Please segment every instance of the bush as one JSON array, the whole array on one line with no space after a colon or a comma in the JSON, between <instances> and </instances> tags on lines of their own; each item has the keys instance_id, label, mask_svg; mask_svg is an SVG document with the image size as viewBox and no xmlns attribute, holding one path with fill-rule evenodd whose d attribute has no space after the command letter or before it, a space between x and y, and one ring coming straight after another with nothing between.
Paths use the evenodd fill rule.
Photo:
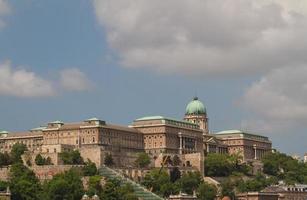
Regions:
<instances>
[{"instance_id":1,"label":"bush","mask_svg":"<svg viewBox=\"0 0 307 200\"><path fill-rule=\"evenodd\" d=\"M197 190L197 196L199 200L212 200L216 199L217 192L217 188L213 185L209 184L205 182L200 184Z\"/></svg>"},{"instance_id":2,"label":"bush","mask_svg":"<svg viewBox=\"0 0 307 200\"><path fill-rule=\"evenodd\" d=\"M205 172L207 176L214 176L221 177L228 176L234 173L242 173L249 176L249 172L251 168L247 164L241 163L241 160L239 156L235 155L209 153L205 160Z\"/></svg>"},{"instance_id":3,"label":"bush","mask_svg":"<svg viewBox=\"0 0 307 200\"><path fill-rule=\"evenodd\" d=\"M94 163L89 160L85 163L85 165L82 169L83 175L86 176L92 176L96 175L98 171L95 163Z\"/></svg>"},{"instance_id":4,"label":"bush","mask_svg":"<svg viewBox=\"0 0 307 200\"><path fill-rule=\"evenodd\" d=\"M55 175L52 180L46 183L45 187L44 188L44 195L45 193L44 199L49 200L59 200L66 199L77 200L81 199L83 194L84 194L84 190L81 178L81 176L80 172L76 169L73 168L61 174Z\"/></svg>"},{"instance_id":5,"label":"bush","mask_svg":"<svg viewBox=\"0 0 307 200\"><path fill-rule=\"evenodd\" d=\"M75 151L65 151L59 154L60 157L64 164L65 165L80 165L84 164L83 158L81 156L78 150L73 150Z\"/></svg>"},{"instance_id":6,"label":"bush","mask_svg":"<svg viewBox=\"0 0 307 200\"><path fill-rule=\"evenodd\" d=\"M19 163L17 162L21 163L22 162L21 155L23 155L26 150L27 152L27 148L26 145L19 143L17 143L13 145L12 148L10 155L11 153L11 157L12 163Z\"/></svg>"},{"instance_id":7,"label":"bush","mask_svg":"<svg viewBox=\"0 0 307 200\"><path fill-rule=\"evenodd\" d=\"M182 192L192 195L194 190L195 192L199 186L203 181L202 176L199 172L191 172L189 171L183 175L178 181L178 183Z\"/></svg>"},{"instance_id":8,"label":"bush","mask_svg":"<svg viewBox=\"0 0 307 200\"><path fill-rule=\"evenodd\" d=\"M6 152L4 153L0 153L0 167L7 166L11 164L12 163L10 155Z\"/></svg>"},{"instance_id":9,"label":"bush","mask_svg":"<svg viewBox=\"0 0 307 200\"><path fill-rule=\"evenodd\" d=\"M148 167L148 166L151 162L150 158L147 153L139 153L137 158L135 162L136 165L141 168Z\"/></svg>"},{"instance_id":10,"label":"bush","mask_svg":"<svg viewBox=\"0 0 307 200\"><path fill-rule=\"evenodd\" d=\"M40 200L39 196L41 191L41 186L38 180L33 171L29 169L21 163L17 162L18 163L13 164L10 169L10 184L9 184L12 194L12 200L29 200L27 199L36 200Z\"/></svg>"},{"instance_id":11,"label":"bush","mask_svg":"<svg viewBox=\"0 0 307 200\"><path fill-rule=\"evenodd\" d=\"M50 157L44 158L39 154L35 157L35 161L36 165L40 165L38 166L45 165L51 165L52 163L51 162L51 158Z\"/></svg>"}]
</instances>

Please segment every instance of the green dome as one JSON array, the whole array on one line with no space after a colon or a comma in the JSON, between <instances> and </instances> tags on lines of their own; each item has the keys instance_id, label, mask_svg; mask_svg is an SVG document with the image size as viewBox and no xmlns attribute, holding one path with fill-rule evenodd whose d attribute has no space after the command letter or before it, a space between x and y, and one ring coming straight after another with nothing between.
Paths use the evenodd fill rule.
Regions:
<instances>
[{"instance_id":1,"label":"green dome","mask_svg":"<svg viewBox=\"0 0 307 200\"><path fill-rule=\"evenodd\" d=\"M186 115L193 115L206 114L206 110L205 107L202 102L198 100L198 97L194 97L192 101L187 105L186 110Z\"/></svg>"}]
</instances>

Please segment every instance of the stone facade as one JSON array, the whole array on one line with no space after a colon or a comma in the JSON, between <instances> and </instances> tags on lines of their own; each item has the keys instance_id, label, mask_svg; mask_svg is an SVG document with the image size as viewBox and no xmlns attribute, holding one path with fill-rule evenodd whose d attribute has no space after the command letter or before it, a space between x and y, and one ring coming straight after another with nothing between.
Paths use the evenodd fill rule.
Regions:
<instances>
[{"instance_id":1,"label":"stone facade","mask_svg":"<svg viewBox=\"0 0 307 200\"><path fill-rule=\"evenodd\" d=\"M169 200L197 200L197 199L196 195L189 195L182 193L181 193L177 195L170 195L168 199Z\"/></svg>"},{"instance_id":2,"label":"stone facade","mask_svg":"<svg viewBox=\"0 0 307 200\"><path fill-rule=\"evenodd\" d=\"M9 167L2 167L4 168L0 168L0 180L7 181L8 181L9 177L8 175L9 173Z\"/></svg>"},{"instance_id":3,"label":"stone facade","mask_svg":"<svg viewBox=\"0 0 307 200\"><path fill-rule=\"evenodd\" d=\"M272 193L255 192L247 192L249 193L245 193L237 194L236 197L237 200L279 200L280 198L278 194Z\"/></svg>"},{"instance_id":4,"label":"stone facade","mask_svg":"<svg viewBox=\"0 0 307 200\"><path fill-rule=\"evenodd\" d=\"M21 143L26 145L32 155L31 160L34 161L36 155L40 154L44 157L50 157L54 165L58 165L62 164L59 158L59 153L78 149L85 160L89 159L94 162L98 167L102 165L106 154L111 154L117 167L133 167L135 159L138 153L143 152L147 152L152 158L152 167L160 167L162 161L158 159L168 155L178 155L183 162L181 167L186 167L189 165L203 172L203 165L204 157L208 153L221 153L240 154L244 161L257 160L262 158L264 154L271 150L271 143L267 137L245 133L241 131L227 131L216 134L209 134L207 110L202 103L196 96L188 105L185 113L184 120L180 120L159 116L144 117L134 120L131 126L112 125L96 118L92 118L84 121L73 123L64 123L60 121L51 122L44 126L36 128L26 132L10 133L4 131L0 132L0 152L10 152L13 145L17 143Z\"/></svg>"},{"instance_id":5,"label":"stone facade","mask_svg":"<svg viewBox=\"0 0 307 200\"><path fill-rule=\"evenodd\" d=\"M0 136L0 151L3 152L10 152L13 145L17 143L21 143L26 145L29 150L34 152L35 151L40 151L43 141L43 135L42 131L27 131L29 132L24 132L6 133L2 133Z\"/></svg>"},{"instance_id":6,"label":"stone facade","mask_svg":"<svg viewBox=\"0 0 307 200\"><path fill-rule=\"evenodd\" d=\"M247 133L239 130L231 130L227 131L223 131L215 134L215 137L221 140L228 148L228 153L231 154L237 154L241 156L243 160L243 161L247 161L260 160L266 153L271 152L272 148L272 143L267 137L259 135Z\"/></svg>"},{"instance_id":7,"label":"stone facade","mask_svg":"<svg viewBox=\"0 0 307 200\"><path fill-rule=\"evenodd\" d=\"M0 191L0 200L11 200L11 193L8 187L6 190L7 191Z\"/></svg>"},{"instance_id":8,"label":"stone facade","mask_svg":"<svg viewBox=\"0 0 307 200\"><path fill-rule=\"evenodd\" d=\"M152 116L138 119L134 121L132 127L143 133L144 137L144 148L146 152L153 155L162 153L181 154L193 153L198 152L202 152L203 142L202 131L199 127L199 125L185 121L183 121L167 118L160 116Z\"/></svg>"},{"instance_id":9,"label":"stone facade","mask_svg":"<svg viewBox=\"0 0 307 200\"><path fill-rule=\"evenodd\" d=\"M34 166L30 167L36 175L41 181L46 180L51 180L54 175L62 173L66 171L67 171L73 167L81 167L83 166L71 165L49 165L47 166Z\"/></svg>"},{"instance_id":10,"label":"stone facade","mask_svg":"<svg viewBox=\"0 0 307 200\"><path fill-rule=\"evenodd\" d=\"M43 131L43 144L46 145L62 144L71 145L78 149L82 147L89 146L94 146L98 145L103 147L105 150L112 151L134 152L139 151L139 152L143 151L143 136L140 132L133 128L122 126L107 124L103 121L94 118L92 119L86 120L83 122L66 124L58 121L49 123L47 127Z\"/></svg>"},{"instance_id":11,"label":"stone facade","mask_svg":"<svg viewBox=\"0 0 307 200\"><path fill-rule=\"evenodd\" d=\"M304 185L296 184L293 186L281 185L269 186L262 191L263 192L267 192L277 194L279 195L279 200L306 200L307 198L307 185Z\"/></svg>"}]
</instances>

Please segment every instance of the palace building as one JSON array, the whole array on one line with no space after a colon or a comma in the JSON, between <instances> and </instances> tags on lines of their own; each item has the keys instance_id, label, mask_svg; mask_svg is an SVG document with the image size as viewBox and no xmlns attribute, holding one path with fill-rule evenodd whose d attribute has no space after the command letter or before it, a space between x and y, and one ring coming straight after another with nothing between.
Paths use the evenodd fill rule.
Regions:
<instances>
[{"instance_id":1,"label":"palace building","mask_svg":"<svg viewBox=\"0 0 307 200\"><path fill-rule=\"evenodd\" d=\"M29 131L12 133L4 131L0 132L0 151L5 152L9 152L15 143L20 143L25 144L33 155L41 154L43 156L48 156L52 159L54 164L61 164L57 154L67 150L78 149L83 157L91 160L99 166L103 164L104 156L111 153L117 166L132 166L138 152L147 152L153 159L153 167L160 167L161 163L161 158L166 155L176 155L180 156L183 166L195 167L202 172L204 157L209 153L221 153L240 154L244 161L256 160L261 158L265 153L270 151L272 147L271 141L266 137L241 131L223 131L212 135L209 131L207 111L203 103L196 97L188 103L182 120L175 119L161 116L148 116L137 119L129 126L114 125L95 118L88 119L80 122L72 123L66 123L59 121L50 122L45 126L35 128Z\"/></svg>"}]
</instances>

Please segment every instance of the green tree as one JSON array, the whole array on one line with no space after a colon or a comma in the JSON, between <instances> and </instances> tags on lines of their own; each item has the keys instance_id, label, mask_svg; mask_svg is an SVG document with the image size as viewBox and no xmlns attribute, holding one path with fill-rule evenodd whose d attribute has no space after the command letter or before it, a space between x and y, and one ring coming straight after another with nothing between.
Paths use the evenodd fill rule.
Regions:
<instances>
[{"instance_id":1,"label":"green tree","mask_svg":"<svg viewBox=\"0 0 307 200\"><path fill-rule=\"evenodd\" d=\"M9 183L12 194L12 200L36 200L40 199L41 187L41 186L33 171L32 171L22 164L23 163L18 162L14 164L13 164L10 169L10 183Z\"/></svg>"},{"instance_id":2,"label":"green tree","mask_svg":"<svg viewBox=\"0 0 307 200\"><path fill-rule=\"evenodd\" d=\"M216 198L217 192L217 188L213 185L209 184L205 182L204 182L200 184L197 190L197 196L199 200L214 200Z\"/></svg>"},{"instance_id":3,"label":"green tree","mask_svg":"<svg viewBox=\"0 0 307 200\"><path fill-rule=\"evenodd\" d=\"M189 194L193 194L194 191L196 191L200 184L203 182L201 174L198 172L191 172L189 171L183 175L178 181L179 186L181 191L186 193Z\"/></svg>"},{"instance_id":4,"label":"green tree","mask_svg":"<svg viewBox=\"0 0 307 200\"><path fill-rule=\"evenodd\" d=\"M81 156L79 151L77 150L73 150L75 151L65 151L60 153L59 155L61 159L65 165L80 165L84 164L83 158Z\"/></svg>"},{"instance_id":5,"label":"green tree","mask_svg":"<svg viewBox=\"0 0 307 200\"><path fill-rule=\"evenodd\" d=\"M4 181L1 181L0 179L0 191L5 191L9 185L9 183Z\"/></svg>"},{"instance_id":6,"label":"green tree","mask_svg":"<svg viewBox=\"0 0 307 200\"><path fill-rule=\"evenodd\" d=\"M91 196L95 194L100 194L102 192L101 179L102 177L98 175L94 175L96 176L91 176L89 179L89 188L87 193Z\"/></svg>"},{"instance_id":7,"label":"green tree","mask_svg":"<svg viewBox=\"0 0 307 200\"><path fill-rule=\"evenodd\" d=\"M114 163L113 159L112 154L106 154L105 158L104 159L104 163L106 166L110 166L114 165Z\"/></svg>"},{"instance_id":8,"label":"green tree","mask_svg":"<svg viewBox=\"0 0 307 200\"><path fill-rule=\"evenodd\" d=\"M35 161L36 165L40 165L38 166L45 165L50 165L52 164L51 159L50 157L45 158L43 157L39 154L37 156L36 154Z\"/></svg>"},{"instance_id":9,"label":"green tree","mask_svg":"<svg viewBox=\"0 0 307 200\"><path fill-rule=\"evenodd\" d=\"M100 196L101 198L102 199L115 200L119 200L123 197L122 196L121 197L118 191L119 186L120 188L120 182L116 180L108 180L105 184L102 191Z\"/></svg>"},{"instance_id":10,"label":"green tree","mask_svg":"<svg viewBox=\"0 0 307 200\"><path fill-rule=\"evenodd\" d=\"M229 176L228 178L221 183L221 195L223 196L227 196L231 198L231 199L235 199L235 194L237 185L241 182L243 181L241 177L239 177Z\"/></svg>"},{"instance_id":11,"label":"green tree","mask_svg":"<svg viewBox=\"0 0 307 200\"><path fill-rule=\"evenodd\" d=\"M92 195L97 194L101 199L116 200L138 200L137 196L135 195L133 187L129 184L122 185L120 181L112 179L107 179L103 187L100 185L101 177L96 175L89 178L89 188L87 192L90 196L94 196Z\"/></svg>"},{"instance_id":12,"label":"green tree","mask_svg":"<svg viewBox=\"0 0 307 200\"><path fill-rule=\"evenodd\" d=\"M85 176L92 176L96 175L98 171L95 163L94 163L89 160L85 163L85 165L82 169L84 177Z\"/></svg>"},{"instance_id":13,"label":"green tree","mask_svg":"<svg viewBox=\"0 0 307 200\"><path fill-rule=\"evenodd\" d=\"M207 176L228 176L232 174L233 173L242 173L248 175L251 169L251 167L246 164L241 162L241 157L237 155L220 154L214 153L209 153L205 160L205 172Z\"/></svg>"},{"instance_id":14,"label":"green tree","mask_svg":"<svg viewBox=\"0 0 307 200\"><path fill-rule=\"evenodd\" d=\"M134 190L132 186L133 185L127 184L124 185L120 187L118 187L118 192L120 197L123 197L121 198L119 199L126 200L138 200L137 196L134 194Z\"/></svg>"},{"instance_id":15,"label":"green tree","mask_svg":"<svg viewBox=\"0 0 307 200\"><path fill-rule=\"evenodd\" d=\"M7 166L11 164L12 162L11 163L11 158L9 154L6 152L2 153L0 153L0 167Z\"/></svg>"},{"instance_id":16,"label":"green tree","mask_svg":"<svg viewBox=\"0 0 307 200\"><path fill-rule=\"evenodd\" d=\"M36 165L44 165L45 163L45 159L39 154L35 157L35 161Z\"/></svg>"},{"instance_id":17,"label":"green tree","mask_svg":"<svg viewBox=\"0 0 307 200\"><path fill-rule=\"evenodd\" d=\"M176 187L176 185L171 183L170 177L166 170L162 170L161 173L159 169L154 169L149 172L149 173L145 175L144 179L141 183L149 189L150 189L154 192L160 195L165 197L169 195L170 194L176 193L178 190Z\"/></svg>"},{"instance_id":18,"label":"green tree","mask_svg":"<svg viewBox=\"0 0 307 200\"><path fill-rule=\"evenodd\" d=\"M71 192L69 184L66 180L61 179L57 179L53 181L49 184L48 198L52 200L58 200L67 199L71 199L70 192Z\"/></svg>"},{"instance_id":19,"label":"green tree","mask_svg":"<svg viewBox=\"0 0 307 200\"><path fill-rule=\"evenodd\" d=\"M49 200L61 200L65 199L74 200L80 200L82 196L84 193L83 185L81 179L81 172L74 168L73 168L64 173L54 176L52 180L47 183L46 184L44 188L46 196L45 198Z\"/></svg>"},{"instance_id":20,"label":"green tree","mask_svg":"<svg viewBox=\"0 0 307 200\"><path fill-rule=\"evenodd\" d=\"M11 152L10 155L11 153L11 158L13 163L22 162L21 155L23 155L26 150L27 152L27 148L26 145L19 143L17 143L13 145L12 148Z\"/></svg>"},{"instance_id":21,"label":"green tree","mask_svg":"<svg viewBox=\"0 0 307 200\"><path fill-rule=\"evenodd\" d=\"M143 153L139 153L137 158L135 162L136 165L141 168L148 167L148 166L151 162L151 160L148 154L144 152Z\"/></svg>"},{"instance_id":22,"label":"green tree","mask_svg":"<svg viewBox=\"0 0 307 200\"><path fill-rule=\"evenodd\" d=\"M263 172L269 175L276 177L280 180L284 180L287 184L302 183L306 184L307 182L307 165L304 163L300 162L297 160L292 158L292 157L282 153L276 152L278 153L269 153L262 159L263 165Z\"/></svg>"},{"instance_id":23,"label":"green tree","mask_svg":"<svg viewBox=\"0 0 307 200\"><path fill-rule=\"evenodd\" d=\"M177 180L181 178L181 173L178 167L174 167L170 172L170 179L172 183L176 182Z\"/></svg>"}]
</instances>

